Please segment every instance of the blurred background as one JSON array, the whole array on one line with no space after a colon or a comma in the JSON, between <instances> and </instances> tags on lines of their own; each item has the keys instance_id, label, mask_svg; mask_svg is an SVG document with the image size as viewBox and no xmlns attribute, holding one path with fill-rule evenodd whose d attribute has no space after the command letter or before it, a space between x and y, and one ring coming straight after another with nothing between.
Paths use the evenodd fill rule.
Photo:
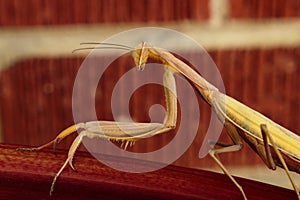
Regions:
<instances>
[{"instance_id":1,"label":"blurred background","mask_svg":"<svg viewBox=\"0 0 300 200\"><path fill-rule=\"evenodd\" d=\"M78 48L81 42L91 41L100 42L114 34L137 27L154 26L174 29L188 35L205 48L218 67L223 79L227 94L262 113L276 122L296 133L300 130L299 116L300 86L300 0L189 0L185 1L173 0L126 0L122 1L114 0L51 0L0 0L0 115L0 142L13 144L37 146L52 140L60 131L73 123L72 110L72 90L77 71L85 57L84 53L72 54L72 50ZM266 167L260 159L246 144L245 148L238 152L221 155L221 159L234 175L255 179L291 188L289 182L282 169L273 172ZM208 157L199 160L198 155L210 115L210 108L199 98L201 110L201 119L197 135L192 145L174 164L187 167L220 171L215 163ZM136 92L130 102L133 118L145 122L149 121L148 110L151 105L158 103L164 105L163 89L148 86ZM120 76L129 69L121 68L116 71L108 70L97 88L101 91L96 97L96 105L99 119L113 120L109 107L111 91ZM159 148L168 143L176 133L176 132L139 141L128 150L136 152L148 152ZM128 61L129 58L117 61L113 64L120 66L132 66L132 61ZM59 144L58 148L68 149L74 136ZM224 130L219 141L231 143ZM139 104L146 99L146 105ZM174 41L180 50L181 45ZM199 122L191 120L191 124ZM298 185L300 180L296 174ZM81 152L86 149L81 147Z\"/></svg>"}]
</instances>

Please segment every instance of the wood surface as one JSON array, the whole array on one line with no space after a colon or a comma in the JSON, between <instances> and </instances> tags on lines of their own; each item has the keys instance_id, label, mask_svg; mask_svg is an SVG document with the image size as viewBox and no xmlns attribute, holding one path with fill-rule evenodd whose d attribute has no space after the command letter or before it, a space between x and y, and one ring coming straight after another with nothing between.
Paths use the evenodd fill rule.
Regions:
<instances>
[{"instance_id":1,"label":"wood surface","mask_svg":"<svg viewBox=\"0 0 300 200\"><path fill-rule=\"evenodd\" d=\"M71 170L69 165L64 171L57 181L53 195L49 197L49 190L53 177L62 165L68 152L59 150L55 156L52 149L48 149L38 152L24 152L16 151L17 145L0 144L0 199L91 199L188 199L243 199L238 190L225 175L206 171L173 166L171 165L162 169L153 172L143 173L128 173L115 170L104 165L86 152L77 152L75 156L74 164L78 171L77 173ZM245 191L248 199L296 199L294 191L245 179L237 178L237 181L241 184ZM111 162L115 162L119 164L124 164L124 158L119 158L106 156ZM153 164L140 160L139 165Z\"/></svg>"}]
</instances>

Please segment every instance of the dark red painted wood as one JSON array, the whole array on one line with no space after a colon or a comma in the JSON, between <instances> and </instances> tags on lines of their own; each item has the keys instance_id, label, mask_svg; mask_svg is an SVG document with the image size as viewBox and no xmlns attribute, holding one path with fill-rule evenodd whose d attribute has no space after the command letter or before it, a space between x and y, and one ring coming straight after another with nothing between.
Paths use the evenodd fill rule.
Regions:
<instances>
[{"instance_id":1,"label":"dark red painted wood","mask_svg":"<svg viewBox=\"0 0 300 200\"><path fill-rule=\"evenodd\" d=\"M49 197L49 190L53 177L63 163L67 153L66 151L58 151L57 157L53 154L51 149L46 149L40 152L20 152L15 150L17 146L15 145L0 144L0 199L90 199L155 199L227 199L241 199L242 197L238 190L225 175L199 170L173 166L169 166L157 171L139 174L120 172L105 166L85 152L78 152L75 157L74 164L78 171L78 174L67 167L59 178L54 191L53 196ZM245 179L237 178L238 182L243 186L249 200L268 199L297 199L293 191ZM124 165L123 159L113 157L105 156L106 158L115 163ZM140 161L138 165L143 166L151 164L146 162Z\"/></svg>"}]
</instances>

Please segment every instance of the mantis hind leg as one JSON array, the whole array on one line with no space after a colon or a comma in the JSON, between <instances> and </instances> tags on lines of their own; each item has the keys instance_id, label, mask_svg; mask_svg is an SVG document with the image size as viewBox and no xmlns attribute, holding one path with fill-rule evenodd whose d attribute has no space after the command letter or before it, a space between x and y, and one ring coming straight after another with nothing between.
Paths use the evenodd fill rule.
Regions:
<instances>
[{"instance_id":1,"label":"mantis hind leg","mask_svg":"<svg viewBox=\"0 0 300 200\"><path fill-rule=\"evenodd\" d=\"M209 154L214 160L222 170L230 179L240 191L241 192L244 199L247 199L245 193L242 188L239 184L229 172L222 163L218 155L220 153L224 153L238 151L243 147L243 145L240 138L238 133L238 129L233 125L231 123L225 122L224 125L229 134L232 139L234 143L235 144L231 144L215 143L218 145L222 146L221 148L215 149L210 150Z\"/></svg>"},{"instance_id":2,"label":"mantis hind leg","mask_svg":"<svg viewBox=\"0 0 300 200\"><path fill-rule=\"evenodd\" d=\"M274 142L271 136L268 131L267 127L265 124L261 124L260 129L261 127L261 132L263 137L265 150L266 152L266 160L269 165L267 164L268 167L272 169L275 169L276 165L275 167L274 161L271 155L270 151L270 147L268 143L268 139L269 140L271 145L272 145L274 150L282 165L282 166L286 173L296 193L299 200L300 200L299 190L298 189L296 185L294 180L290 174L289 170L280 152Z\"/></svg>"}]
</instances>

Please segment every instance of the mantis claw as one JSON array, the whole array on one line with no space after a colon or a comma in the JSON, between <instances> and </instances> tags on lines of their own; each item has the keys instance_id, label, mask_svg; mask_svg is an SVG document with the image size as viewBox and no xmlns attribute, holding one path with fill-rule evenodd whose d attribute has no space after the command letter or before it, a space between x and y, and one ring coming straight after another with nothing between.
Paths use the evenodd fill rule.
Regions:
<instances>
[{"instance_id":1,"label":"mantis claw","mask_svg":"<svg viewBox=\"0 0 300 200\"><path fill-rule=\"evenodd\" d=\"M56 153L56 145L59 143L55 142L54 141L53 148L53 153L56 157L57 154Z\"/></svg>"},{"instance_id":2,"label":"mantis claw","mask_svg":"<svg viewBox=\"0 0 300 200\"><path fill-rule=\"evenodd\" d=\"M62 138L58 138L58 137L54 140L53 145L53 151L54 155L57 155L56 150L57 145L61 142Z\"/></svg>"},{"instance_id":3,"label":"mantis claw","mask_svg":"<svg viewBox=\"0 0 300 200\"><path fill-rule=\"evenodd\" d=\"M73 155L69 160L68 162L70 167L71 167L71 169L77 173L78 171L74 166L72 161L73 159Z\"/></svg>"}]
</instances>

